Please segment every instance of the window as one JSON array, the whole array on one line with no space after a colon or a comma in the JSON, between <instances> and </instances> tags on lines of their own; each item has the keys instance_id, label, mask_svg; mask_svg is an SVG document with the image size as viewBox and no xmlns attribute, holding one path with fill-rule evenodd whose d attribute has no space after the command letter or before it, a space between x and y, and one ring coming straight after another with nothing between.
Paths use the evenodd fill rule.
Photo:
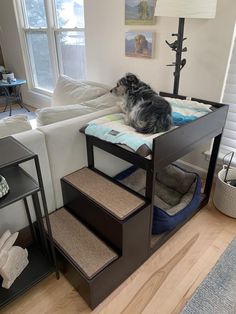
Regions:
<instances>
[{"instance_id":1,"label":"window","mask_svg":"<svg viewBox=\"0 0 236 314\"><path fill-rule=\"evenodd\" d=\"M234 48L232 54L231 60L228 73L225 89L223 100L223 103L229 104L229 111L222 140L222 148L228 151L236 151L236 41L235 39Z\"/></svg>"},{"instance_id":2,"label":"window","mask_svg":"<svg viewBox=\"0 0 236 314\"><path fill-rule=\"evenodd\" d=\"M19 18L22 30L22 35L23 49L25 57L25 62L29 71L28 75L33 88L41 91L52 92L59 74L64 74L76 79L85 79L85 41L84 18L84 5L83 0L19 0Z\"/></svg>"}]
</instances>

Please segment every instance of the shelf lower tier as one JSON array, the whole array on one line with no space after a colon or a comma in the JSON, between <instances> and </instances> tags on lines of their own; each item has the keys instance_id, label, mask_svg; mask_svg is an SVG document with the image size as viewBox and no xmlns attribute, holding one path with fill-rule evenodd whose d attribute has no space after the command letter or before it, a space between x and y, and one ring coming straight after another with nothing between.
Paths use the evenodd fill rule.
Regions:
<instances>
[{"instance_id":1,"label":"shelf lower tier","mask_svg":"<svg viewBox=\"0 0 236 314\"><path fill-rule=\"evenodd\" d=\"M8 194L4 196L4 197L0 199L0 208L2 208L22 199L40 190L38 183L27 173L20 167L18 166L13 166L15 167L10 167L2 169L0 174L5 178L10 188Z\"/></svg>"},{"instance_id":2,"label":"shelf lower tier","mask_svg":"<svg viewBox=\"0 0 236 314\"><path fill-rule=\"evenodd\" d=\"M29 263L25 269L15 281L10 289L5 289L0 287L0 305L0 309L8 304L16 298L24 293L28 290L33 286L53 272L54 268L46 256L39 247L37 243L34 243L27 248L29 255ZM3 280L0 280L0 286L1 286Z\"/></svg>"}]
</instances>

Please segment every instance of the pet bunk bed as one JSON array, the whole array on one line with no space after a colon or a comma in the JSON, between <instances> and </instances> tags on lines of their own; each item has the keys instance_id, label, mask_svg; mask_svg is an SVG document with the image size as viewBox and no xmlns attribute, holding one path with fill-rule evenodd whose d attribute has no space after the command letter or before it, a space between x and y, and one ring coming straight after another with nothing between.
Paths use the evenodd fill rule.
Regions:
<instances>
[{"instance_id":1,"label":"pet bunk bed","mask_svg":"<svg viewBox=\"0 0 236 314\"><path fill-rule=\"evenodd\" d=\"M209 113L196 120L173 129L159 136L154 135L151 158L146 158L117 144L112 143L91 135L86 134L85 129L81 130L86 135L88 166L69 174L61 179L64 206L50 215L50 219L54 243L62 262L62 271L91 307L94 308L142 264L174 233L203 206L208 202L221 138L229 106L212 102L195 99L191 99L212 106L213 110ZM156 173L193 150L199 145L213 138L214 140L204 191L200 196L199 206L197 207L171 230L157 235L152 233L155 195ZM94 148L98 148L128 162L138 168L146 171L145 184L145 191L143 195L119 182L118 178L112 178L95 167ZM164 93L160 96L184 99L186 97Z\"/></svg>"},{"instance_id":2,"label":"pet bunk bed","mask_svg":"<svg viewBox=\"0 0 236 314\"><path fill-rule=\"evenodd\" d=\"M227 105L195 98L191 98L191 100L211 106L211 112L189 123L184 124L153 139L151 158L145 158L119 145L102 140L97 137L86 134L87 151L88 159L88 167L95 171L99 171L95 168L94 153L94 146L126 161L138 168L144 169L146 173L145 200L150 203L151 212L150 231L150 253L152 253L158 248L201 208L208 202L212 184L214 173L219 147L228 109ZM157 172L167 166L176 161L202 144L206 141L214 138L212 149L204 190L200 197L199 206L189 215L168 232L158 235L152 234L154 204L156 177ZM161 92L159 96L185 100L188 97ZM132 190L125 185L124 187L136 195L136 191ZM117 182L117 177L109 179ZM119 184L123 185L121 180Z\"/></svg>"}]
</instances>

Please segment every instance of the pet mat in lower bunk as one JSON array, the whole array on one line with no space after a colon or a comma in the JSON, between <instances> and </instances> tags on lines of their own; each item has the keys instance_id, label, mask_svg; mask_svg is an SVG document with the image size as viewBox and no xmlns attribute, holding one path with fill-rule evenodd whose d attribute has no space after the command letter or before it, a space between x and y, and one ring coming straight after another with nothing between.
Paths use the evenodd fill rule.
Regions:
<instances>
[{"instance_id":1,"label":"pet mat in lower bunk","mask_svg":"<svg viewBox=\"0 0 236 314\"><path fill-rule=\"evenodd\" d=\"M171 164L157 173L155 191L153 221L152 234L160 234L173 229L188 218L198 207L200 203L201 187L201 181L199 175L192 172L188 172L173 164ZM135 191L143 195L145 194L146 176L146 171L132 167L115 176L115 179Z\"/></svg>"}]
</instances>

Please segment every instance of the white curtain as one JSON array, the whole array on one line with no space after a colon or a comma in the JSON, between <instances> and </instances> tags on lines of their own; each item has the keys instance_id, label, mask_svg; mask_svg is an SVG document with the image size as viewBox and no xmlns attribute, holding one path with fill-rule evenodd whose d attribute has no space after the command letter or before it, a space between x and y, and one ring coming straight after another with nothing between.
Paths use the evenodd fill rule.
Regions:
<instances>
[{"instance_id":1,"label":"white curtain","mask_svg":"<svg viewBox=\"0 0 236 314\"><path fill-rule=\"evenodd\" d=\"M231 151L235 151L236 153L236 41L235 39L234 47L231 60L227 79L226 84L224 95L222 102L230 105L229 110L229 111L225 128L222 140L222 148Z\"/></svg>"}]
</instances>

